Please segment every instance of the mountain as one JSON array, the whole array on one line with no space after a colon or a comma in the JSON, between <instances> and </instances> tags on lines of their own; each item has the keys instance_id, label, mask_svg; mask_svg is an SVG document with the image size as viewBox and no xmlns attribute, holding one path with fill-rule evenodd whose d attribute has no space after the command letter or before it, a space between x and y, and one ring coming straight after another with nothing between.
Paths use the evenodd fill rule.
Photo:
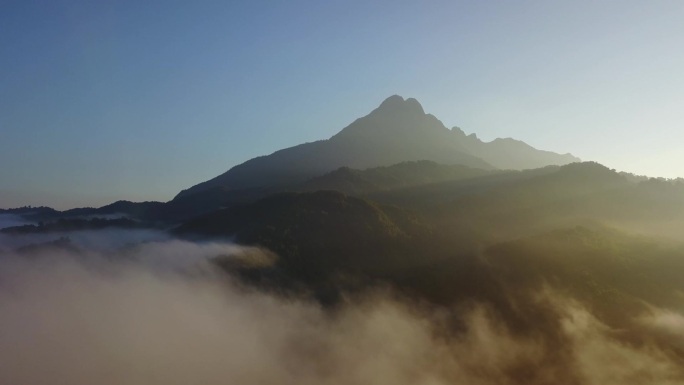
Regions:
<instances>
[{"instance_id":1,"label":"mountain","mask_svg":"<svg viewBox=\"0 0 684 385\"><path fill-rule=\"evenodd\" d=\"M387 175L411 175L406 170L431 169L449 173L459 167L418 162L362 171L343 169L312 180L317 185L327 183L353 189L375 189L379 186L398 186L392 190L354 196L334 191L274 194L255 202L215 211L186 222L177 229L177 233L208 237L227 237L241 243L266 247L280 256L279 266L287 275L305 279L328 277L331 272L353 270L379 277L403 280L403 268L412 277L411 269L449 264L449 269L471 274L477 263L477 253L498 243L505 249L490 249L495 255L517 255L516 239L531 239L537 248L539 238L548 240L565 253L572 255L572 243L584 247L592 244L594 238L609 238L618 243L623 232L670 242L681 238L681 230L684 226L684 182L652 180L635 182L612 170L594 162L577 163L534 170L498 172L405 188ZM483 288L468 276L461 279L473 287L460 287L465 292L474 293ZM600 254L609 256L616 249L609 244L601 244ZM540 248L539 257L561 255L560 251L545 251ZM426 282L417 282L408 277L411 286L431 286ZM430 296L442 296L438 286ZM641 250L635 242L626 249ZM591 254L582 248L580 254ZM567 228L572 237L565 237ZM423 204L403 204L416 201ZM574 231L579 226L587 230Z\"/></svg>"},{"instance_id":2,"label":"mountain","mask_svg":"<svg viewBox=\"0 0 684 385\"><path fill-rule=\"evenodd\" d=\"M512 291L524 286L541 286L546 284L562 290L591 307L598 315L618 323L626 321L628 314L646 310L648 304L666 308L681 308L683 301L681 295L684 285L681 279L681 273L684 269L684 245L631 234L601 226L578 226L569 228L562 228L528 237L494 245L486 250L485 259L500 280L507 283L507 289Z\"/></svg>"},{"instance_id":3,"label":"mountain","mask_svg":"<svg viewBox=\"0 0 684 385\"><path fill-rule=\"evenodd\" d=\"M347 290L385 281L405 294L439 304L477 301L491 305L513 329L537 333L545 305L527 294L550 288L582 302L603 322L618 328L638 327L632 321L651 311L649 307L680 308L684 287L679 278L684 266L681 230L684 226L684 182L652 179L638 182L593 161L534 170L493 172L467 178L407 187L388 175L411 176L410 170L459 170L426 162L418 162L362 171L344 168L310 181L316 185L360 190L362 198L332 191L275 194L249 204L227 208L193 219L176 229L177 235L230 238L240 243L268 248L280 257L273 266L232 272L267 286L305 288L326 300L337 298ZM377 200L375 196L402 201L422 200L423 205L395 206ZM391 189L378 195L362 193L382 186ZM552 318L541 322L547 327Z\"/></svg>"},{"instance_id":4,"label":"mountain","mask_svg":"<svg viewBox=\"0 0 684 385\"><path fill-rule=\"evenodd\" d=\"M522 142L511 139L497 139L491 142L483 142L473 134L467 135L458 128L448 129L434 115L426 114L418 101L394 95L388 98L367 116L358 119L329 139L303 144L249 160L212 179L183 191L170 202L134 202L121 201L99 208L79 208L60 212L47 208L25 208L1 213L14 214L36 221L61 218L127 216L148 222L178 223L220 208L250 203L275 193L299 191L335 190L358 195L376 194L417 187L449 181L468 183L480 175L492 181L518 177L513 173L505 173L500 170L525 169L570 163L579 160L570 154L563 155L537 150Z\"/></svg>"},{"instance_id":5,"label":"mountain","mask_svg":"<svg viewBox=\"0 0 684 385\"><path fill-rule=\"evenodd\" d=\"M585 162L566 165L551 173L543 174L527 179L515 179L467 194L454 194L451 202L437 204L430 209L434 214L437 223L454 231L462 227L480 228L491 237L496 236L507 238L535 233L545 229L599 222L634 232L655 236L679 238L684 221L684 183L677 181L661 181L654 179L642 182L633 182L625 176L595 162Z\"/></svg>"},{"instance_id":6,"label":"mountain","mask_svg":"<svg viewBox=\"0 0 684 385\"><path fill-rule=\"evenodd\" d=\"M319 191L306 193L284 193L272 195L253 203L220 210L188 221L175 230L176 234L230 238L242 244L266 247L279 255L289 274L305 280L323 280L336 270L372 270L378 267L397 263L397 255L405 253L411 240L425 235L426 230L412 213L395 207L383 207L363 199L332 191Z\"/></svg>"},{"instance_id":7,"label":"mountain","mask_svg":"<svg viewBox=\"0 0 684 385\"><path fill-rule=\"evenodd\" d=\"M141 220L156 219L163 219L168 210L165 206L165 203L152 201L140 202L133 202L121 200L98 208L88 207L70 209L61 211L48 207L24 207L12 209L0 209L0 214L8 214L20 216L26 220L34 222L45 221L52 221L60 219L107 218L133 217Z\"/></svg>"},{"instance_id":8,"label":"mountain","mask_svg":"<svg viewBox=\"0 0 684 385\"><path fill-rule=\"evenodd\" d=\"M524 292L548 285L582 301L604 321L625 328L621 320L648 310L644 303L666 307L680 305L682 259L684 247L679 240L684 223L684 182L652 179L638 182L597 163L589 162L521 171L493 171L458 179L462 172L472 170L458 166L442 166L426 162L410 162L392 166L361 171L345 168L311 180L302 186L331 188L358 192L361 198L330 191L276 194L249 204L216 211L187 222L176 230L180 234L210 237L228 237L242 243L265 247L280 256L273 269L246 274L250 277L279 276L278 285L282 285L283 277L309 288L325 298L334 298L330 291L349 289L333 279L351 276L391 283L406 293L443 304L476 299L491 304L514 326L527 330L537 330L537 313L521 310L542 306L533 299L508 294ZM412 174L412 170L432 171L432 177L448 174L452 180L405 187ZM659 276L667 280L655 283Z\"/></svg>"},{"instance_id":9,"label":"mountain","mask_svg":"<svg viewBox=\"0 0 684 385\"><path fill-rule=\"evenodd\" d=\"M344 192L350 194L363 194L381 191L386 191L447 181L469 179L499 173L495 171L478 169L460 165L444 165L424 160L404 162L389 166L378 167L361 170L343 167L321 176L313 178L299 186L297 189L305 191L332 190Z\"/></svg>"},{"instance_id":10,"label":"mountain","mask_svg":"<svg viewBox=\"0 0 684 385\"><path fill-rule=\"evenodd\" d=\"M77 218L71 219L60 218L53 222L44 223L42 222L37 225L30 224L10 227L0 229L0 233L11 234L25 234L48 233L67 232L89 230L99 230L109 228L127 229L144 228L145 225L136 221L127 218L107 219L100 218L84 219Z\"/></svg>"},{"instance_id":11,"label":"mountain","mask_svg":"<svg viewBox=\"0 0 684 385\"><path fill-rule=\"evenodd\" d=\"M433 115L425 113L420 103L414 98L405 99L395 95L386 99L380 106L364 117L358 119L329 139L302 144L249 160L212 179L180 192L176 198L180 198L218 187L236 190L295 184L343 167L362 169L396 164L401 162L427 160L447 165L460 165L482 169L522 169L565 164L580 160L569 154L562 155L536 149L522 142L511 139L498 139L491 142L483 142L474 135L466 136L459 128L449 129Z\"/></svg>"}]
</instances>

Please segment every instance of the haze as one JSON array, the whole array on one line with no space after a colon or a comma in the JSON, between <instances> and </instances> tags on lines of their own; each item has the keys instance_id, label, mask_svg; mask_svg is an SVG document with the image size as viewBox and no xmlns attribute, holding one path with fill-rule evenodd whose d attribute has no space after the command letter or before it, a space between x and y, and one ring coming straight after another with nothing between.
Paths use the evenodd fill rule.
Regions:
<instances>
[{"instance_id":1,"label":"haze","mask_svg":"<svg viewBox=\"0 0 684 385\"><path fill-rule=\"evenodd\" d=\"M219 384L228 383L259 384L449 384L504 385L566 383L575 385L608 384L681 384L682 373L676 356L662 347L617 341L610 328L587 311L582 305L548 290L536 293L536 306L530 307L542 332L549 327L558 339L541 339L539 334L524 336L511 329L509 321L483 304L442 309L416 304L382 289L350 297L333 312L306 298L281 296L244 286L212 267L208 259L219 252L229 258L259 257L261 251L224 243L199 244L168 239L135 246L124 252L104 253L82 248L84 237L77 237L78 251L36 250L30 256L7 254L0 259L0 277L3 283L0 293L0 343L0 381L7 384ZM666 334L674 346L682 345L682 316L653 309L652 314L638 322L652 334ZM149 233L139 234L123 231L116 238L149 238ZM558 319L558 330L542 321L550 316ZM461 324L458 332L448 329L449 322Z\"/></svg>"},{"instance_id":2,"label":"haze","mask_svg":"<svg viewBox=\"0 0 684 385\"><path fill-rule=\"evenodd\" d=\"M652 176L683 176L684 155L678 148L683 141L684 57L684 4L678 1L468 2L462 1L406 2L384 1L262 3L258 2L120 2L110 4L75 1L4 1L0 24L0 207L43 204L61 208L104 204L117 200L168 200L181 189L207 179L247 159L299 143L328 138L391 94L413 96L449 127L456 125L486 140L513 136L538 148L576 155L617 169Z\"/></svg>"}]
</instances>

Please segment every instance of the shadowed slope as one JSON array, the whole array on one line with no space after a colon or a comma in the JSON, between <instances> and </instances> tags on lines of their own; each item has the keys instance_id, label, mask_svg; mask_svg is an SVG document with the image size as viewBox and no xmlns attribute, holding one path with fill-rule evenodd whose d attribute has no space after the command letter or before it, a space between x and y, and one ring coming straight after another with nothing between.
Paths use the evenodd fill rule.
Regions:
<instances>
[{"instance_id":1,"label":"shadowed slope","mask_svg":"<svg viewBox=\"0 0 684 385\"><path fill-rule=\"evenodd\" d=\"M396 208L382 208L368 201L332 191L321 191L313 193L286 193L274 195L251 204L217 211L186 223L175 231L180 234L230 237L241 243L265 246L280 255L291 274L307 279L322 280L337 269L364 270L386 265L387 261L395 260L410 239L421 236L427 231L409 212Z\"/></svg>"}]
</instances>

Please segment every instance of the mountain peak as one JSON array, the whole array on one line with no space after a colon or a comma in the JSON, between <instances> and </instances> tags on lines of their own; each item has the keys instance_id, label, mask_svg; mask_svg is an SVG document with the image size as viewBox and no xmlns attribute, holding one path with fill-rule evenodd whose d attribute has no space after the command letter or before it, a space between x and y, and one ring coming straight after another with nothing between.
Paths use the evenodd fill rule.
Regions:
<instances>
[{"instance_id":1,"label":"mountain peak","mask_svg":"<svg viewBox=\"0 0 684 385\"><path fill-rule=\"evenodd\" d=\"M414 113L425 114L422 106L417 100L413 98L409 98L405 99L399 95L392 95L383 101L380 105L375 111L392 112L396 112L401 111Z\"/></svg>"},{"instance_id":2,"label":"mountain peak","mask_svg":"<svg viewBox=\"0 0 684 385\"><path fill-rule=\"evenodd\" d=\"M357 119L329 139L300 145L278 151L270 155L255 158L234 167L223 174L180 193L178 197L219 187L235 190L268 187L302 182L344 166L360 169L393 165L401 162L427 160L448 165L458 164L481 169L501 168L506 169L520 169L535 168L553 164L564 164L579 160L571 156L564 156L550 152L537 150L521 142L510 143L506 140L489 143L482 142L473 134L466 136L461 129L450 130L433 115L425 113L420 103L416 99L393 95L386 99L368 115Z\"/></svg>"},{"instance_id":3,"label":"mountain peak","mask_svg":"<svg viewBox=\"0 0 684 385\"><path fill-rule=\"evenodd\" d=\"M387 98L380 104L379 108L389 108L392 106L396 106L400 105L405 102L405 100L402 96L395 94L396 95L392 95Z\"/></svg>"}]
</instances>

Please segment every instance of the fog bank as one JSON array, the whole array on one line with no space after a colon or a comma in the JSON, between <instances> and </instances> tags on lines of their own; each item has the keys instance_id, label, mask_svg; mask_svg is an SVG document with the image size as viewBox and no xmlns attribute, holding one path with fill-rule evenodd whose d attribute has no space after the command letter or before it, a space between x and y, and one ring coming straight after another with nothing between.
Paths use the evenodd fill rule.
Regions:
<instances>
[{"instance_id":1,"label":"fog bank","mask_svg":"<svg viewBox=\"0 0 684 385\"><path fill-rule=\"evenodd\" d=\"M652 346L630 346L612 337L612 332L577 303L546 293L539 294L542 301L548 301L560 317L565 344L560 355L551 351L542 339L517 337L486 306L474 305L464 310L430 308L409 303L383 290L351 299L335 310L327 310L306 299L268 294L239 285L212 267L206 260L216 255L255 258L261 251L223 243L201 244L171 240L140 244L122 261L91 251L74 257L65 252L49 252L29 258L6 254L0 265L0 384L100 384L334 384L548 384L681 384L682 374L675 357ZM680 333L682 325L677 317L673 323L660 316L648 323L658 328L664 321L668 333ZM455 314L463 321L463 331L448 328L444 319Z\"/></svg>"}]
</instances>

